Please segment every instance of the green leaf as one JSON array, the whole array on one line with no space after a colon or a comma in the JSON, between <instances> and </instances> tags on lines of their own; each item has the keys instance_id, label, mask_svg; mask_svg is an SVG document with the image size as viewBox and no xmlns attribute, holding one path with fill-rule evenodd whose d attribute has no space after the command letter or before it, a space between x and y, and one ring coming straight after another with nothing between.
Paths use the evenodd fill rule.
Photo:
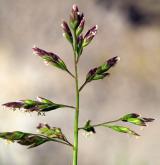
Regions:
<instances>
[{"instance_id":1,"label":"green leaf","mask_svg":"<svg viewBox=\"0 0 160 165\"><path fill-rule=\"evenodd\" d=\"M122 133L126 133L131 135L140 136L139 134L138 134L134 131L127 127L116 125L107 125L103 124L105 125L101 125L108 128L110 128L115 131Z\"/></svg>"}]
</instances>

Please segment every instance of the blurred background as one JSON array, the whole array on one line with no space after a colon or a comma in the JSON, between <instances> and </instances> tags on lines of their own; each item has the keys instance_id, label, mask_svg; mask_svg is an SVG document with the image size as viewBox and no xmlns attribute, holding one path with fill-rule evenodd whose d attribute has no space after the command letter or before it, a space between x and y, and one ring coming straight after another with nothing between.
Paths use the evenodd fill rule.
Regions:
<instances>
[{"instance_id":1,"label":"blurred background","mask_svg":"<svg viewBox=\"0 0 160 165\"><path fill-rule=\"evenodd\" d=\"M73 105L75 101L74 82L72 78L66 73L51 66L45 66L40 58L32 54L31 48L35 45L45 50L52 51L60 56L66 63L72 72L74 71L73 62L73 57L71 47L62 36L62 30L60 26L63 19L68 20L69 15L73 3L77 4L80 10L84 12L86 20L86 25L85 30L98 23L99 27L98 33L93 41L84 51L79 63L80 83L83 83L88 70L101 64L107 59L114 56L121 56L121 61L110 71L111 76L101 81L95 81L87 85L81 93L80 125L84 124L89 118L95 123L115 119L127 113L133 112L142 114L145 117L152 117L157 120L142 131L137 126L131 127L142 135L139 139L114 132L106 128L98 128L96 134L86 139L80 131L79 140L79 165L86 165L90 164L95 165L101 164L106 165L160 165L160 133L159 129L160 101L160 8L160 0L86 0L77 1L69 0L28 0L24 1L20 0L0 0L0 104L11 101L29 98L34 99L39 95L59 103L69 104ZM0 165L66 165L72 164L72 152L70 148L59 144L47 143L39 147L29 150L23 146L16 144L6 145L5 141L1 139L0 146ZM35 132L37 124L44 121L53 126L61 127L63 131L72 142L73 139L73 120L74 116L73 112L68 109L57 110L47 113L46 116L39 116L35 113L29 114L23 112L4 110L1 106L0 121L0 131L12 131L17 130L29 132Z\"/></svg>"}]
</instances>

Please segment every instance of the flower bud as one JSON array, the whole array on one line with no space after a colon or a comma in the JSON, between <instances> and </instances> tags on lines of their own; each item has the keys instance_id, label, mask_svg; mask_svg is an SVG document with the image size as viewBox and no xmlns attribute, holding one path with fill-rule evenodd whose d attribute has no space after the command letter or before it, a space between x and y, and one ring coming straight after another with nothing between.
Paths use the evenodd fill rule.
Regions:
<instances>
[{"instance_id":1,"label":"flower bud","mask_svg":"<svg viewBox=\"0 0 160 165\"><path fill-rule=\"evenodd\" d=\"M77 26L78 24L79 19L78 21L79 13L78 6L74 4L72 7L71 13L70 16L70 26L73 30L76 29Z\"/></svg>"},{"instance_id":2,"label":"flower bud","mask_svg":"<svg viewBox=\"0 0 160 165\"><path fill-rule=\"evenodd\" d=\"M131 135L140 136L139 134L138 134L134 131L127 127L116 125L102 125L105 127L111 128L112 130L122 133L126 133Z\"/></svg>"},{"instance_id":3,"label":"flower bud","mask_svg":"<svg viewBox=\"0 0 160 165\"><path fill-rule=\"evenodd\" d=\"M76 30L76 36L79 36L82 32L84 28L85 20L83 17L79 25Z\"/></svg>"},{"instance_id":4,"label":"flower bud","mask_svg":"<svg viewBox=\"0 0 160 165\"><path fill-rule=\"evenodd\" d=\"M60 57L53 53L52 52L48 52L37 47L34 47L33 49L33 53L43 58L44 62L48 64L50 64L54 66L63 70L67 71L67 68L65 64L61 58L60 60Z\"/></svg>"},{"instance_id":5,"label":"flower bud","mask_svg":"<svg viewBox=\"0 0 160 165\"><path fill-rule=\"evenodd\" d=\"M98 80L106 78L104 77L111 75L108 73L102 73L100 74L96 74L93 78L93 80Z\"/></svg>"},{"instance_id":6,"label":"flower bud","mask_svg":"<svg viewBox=\"0 0 160 165\"><path fill-rule=\"evenodd\" d=\"M147 122L151 122L155 120L152 118L141 118L139 114L132 113L130 114L124 115L121 119L121 121L126 122L128 122L136 125L143 126L147 126L146 122L147 124Z\"/></svg>"},{"instance_id":7,"label":"flower bud","mask_svg":"<svg viewBox=\"0 0 160 165\"><path fill-rule=\"evenodd\" d=\"M105 77L110 75L107 71L116 64L119 58L120 57L115 56L117 57L114 57L110 59L106 62L100 66L92 69L89 71L86 77L86 83L87 83L93 80L97 80L105 78Z\"/></svg>"},{"instance_id":8,"label":"flower bud","mask_svg":"<svg viewBox=\"0 0 160 165\"><path fill-rule=\"evenodd\" d=\"M65 38L66 37L67 40L72 44L73 43L73 39L72 34L68 25L67 22L63 21L63 24L62 22L61 26L64 32L63 34Z\"/></svg>"},{"instance_id":9,"label":"flower bud","mask_svg":"<svg viewBox=\"0 0 160 165\"><path fill-rule=\"evenodd\" d=\"M88 31L85 35L84 37L83 46L84 47L86 47L92 40L96 34L98 29L98 25L97 25L93 27L89 30Z\"/></svg>"},{"instance_id":10,"label":"flower bud","mask_svg":"<svg viewBox=\"0 0 160 165\"><path fill-rule=\"evenodd\" d=\"M54 110L59 108L68 107L67 105L59 104L57 104L49 100L42 97L37 97L37 100L33 100L29 99L22 100L15 102L9 102L2 105L3 106L13 109L13 110L18 109L22 109L26 112L34 112L34 111L41 115L42 114L49 111Z\"/></svg>"},{"instance_id":11,"label":"flower bud","mask_svg":"<svg viewBox=\"0 0 160 165\"><path fill-rule=\"evenodd\" d=\"M146 122L152 122L156 119L151 118L141 118Z\"/></svg>"},{"instance_id":12,"label":"flower bud","mask_svg":"<svg viewBox=\"0 0 160 165\"><path fill-rule=\"evenodd\" d=\"M116 56L108 60L106 61L108 62L106 62L100 66L99 66L97 70L97 74L99 74L107 72L111 67L115 66L120 59L120 57Z\"/></svg>"},{"instance_id":13,"label":"flower bud","mask_svg":"<svg viewBox=\"0 0 160 165\"><path fill-rule=\"evenodd\" d=\"M82 19L84 19L84 17L83 13L80 13L77 5L74 4L72 7L72 10L71 11L69 23L71 28L75 31L80 24L82 20L82 25L83 23Z\"/></svg>"},{"instance_id":14,"label":"flower bud","mask_svg":"<svg viewBox=\"0 0 160 165\"><path fill-rule=\"evenodd\" d=\"M85 131L88 132L96 133L95 128L90 124L91 122L91 120L88 120L85 125L84 128Z\"/></svg>"},{"instance_id":15,"label":"flower bud","mask_svg":"<svg viewBox=\"0 0 160 165\"><path fill-rule=\"evenodd\" d=\"M23 107L24 103L22 101L18 101L16 102L10 102L3 104L2 105L2 106L14 109L18 108L19 109Z\"/></svg>"},{"instance_id":16,"label":"flower bud","mask_svg":"<svg viewBox=\"0 0 160 165\"><path fill-rule=\"evenodd\" d=\"M79 58L82 53L83 49L82 45L83 41L83 36L81 34L79 37L78 35L77 44L77 48L78 60Z\"/></svg>"},{"instance_id":17,"label":"flower bud","mask_svg":"<svg viewBox=\"0 0 160 165\"><path fill-rule=\"evenodd\" d=\"M137 118L141 115L135 113L132 113L125 115L122 117L121 116L121 121L127 122L129 118Z\"/></svg>"},{"instance_id":18,"label":"flower bud","mask_svg":"<svg viewBox=\"0 0 160 165\"><path fill-rule=\"evenodd\" d=\"M88 82L92 81L94 77L96 74L97 68L92 68L94 69L91 69L88 73L86 77L86 82Z\"/></svg>"},{"instance_id":19,"label":"flower bud","mask_svg":"<svg viewBox=\"0 0 160 165\"><path fill-rule=\"evenodd\" d=\"M142 126L146 126L146 124L144 120L140 118L130 118L126 121L128 122L136 125Z\"/></svg>"},{"instance_id":20,"label":"flower bud","mask_svg":"<svg viewBox=\"0 0 160 165\"><path fill-rule=\"evenodd\" d=\"M83 41L83 37L84 36L80 35L77 40L77 44L80 46L82 46Z\"/></svg>"},{"instance_id":21,"label":"flower bud","mask_svg":"<svg viewBox=\"0 0 160 165\"><path fill-rule=\"evenodd\" d=\"M106 61L108 62L106 62L109 67L111 67L115 65L120 59L120 57L116 56L108 60Z\"/></svg>"},{"instance_id":22,"label":"flower bud","mask_svg":"<svg viewBox=\"0 0 160 165\"><path fill-rule=\"evenodd\" d=\"M75 4L73 4L72 9L73 14L74 12L77 13L79 12L78 6Z\"/></svg>"}]
</instances>

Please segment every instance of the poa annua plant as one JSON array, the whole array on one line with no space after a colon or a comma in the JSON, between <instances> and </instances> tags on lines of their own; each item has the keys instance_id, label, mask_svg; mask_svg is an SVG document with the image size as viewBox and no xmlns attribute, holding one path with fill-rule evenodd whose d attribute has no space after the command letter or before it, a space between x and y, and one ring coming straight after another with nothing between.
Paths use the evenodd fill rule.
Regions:
<instances>
[{"instance_id":1,"label":"poa annua plant","mask_svg":"<svg viewBox=\"0 0 160 165\"><path fill-rule=\"evenodd\" d=\"M40 133L31 133L18 131L8 132L0 132L0 138L6 139L12 142L16 142L22 145L28 146L28 148L33 148L43 144L47 142L57 142L68 146L73 149L73 165L78 165L78 143L79 131L83 130L88 134L92 133L94 134L96 133L95 129L99 127L103 127L108 128L121 133L125 133L131 135L140 136L140 135L128 127L121 125L115 123L120 122L127 122L139 126L146 126L148 122L151 122L155 119L151 118L146 118L142 117L138 114L134 113L130 113L123 116L115 120L102 122L103 123L93 124L89 119L83 126L79 127L79 113L80 109L79 104L80 93L85 86L91 82L95 80L99 80L109 76L108 71L117 64L120 58L118 56L109 59L101 65L92 69L90 69L83 84L79 87L78 70L77 66L83 51L91 42L95 36L97 32L98 26L94 26L90 29L89 29L85 35L82 34L83 30L84 30L85 20L83 13L80 13L78 7L75 5L73 5L70 16L69 24L65 21L61 24L63 31L63 36L68 40L71 45L73 50L74 66L74 74L70 72L65 63L59 56L51 52L46 51L36 47L33 48L33 53L38 56L42 58L46 64L49 64L62 70L66 72L73 78L75 82L75 86L76 96L75 95L76 105L74 106L59 104L42 97L37 97L37 100L27 99L6 103L2 105L13 110L19 109L26 112L36 112L40 115L44 115L44 114L56 109L63 108L71 108L75 114L74 121L74 140L73 144L68 140L60 128L54 127L49 126L51 125L40 123L37 127Z\"/></svg>"}]
</instances>

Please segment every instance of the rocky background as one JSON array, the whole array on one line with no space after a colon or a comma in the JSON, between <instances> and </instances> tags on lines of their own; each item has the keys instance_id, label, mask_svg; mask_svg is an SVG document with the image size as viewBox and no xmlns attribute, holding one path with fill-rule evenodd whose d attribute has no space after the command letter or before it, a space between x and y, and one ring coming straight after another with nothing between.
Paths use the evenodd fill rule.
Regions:
<instances>
[{"instance_id":1,"label":"rocky background","mask_svg":"<svg viewBox=\"0 0 160 165\"><path fill-rule=\"evenodd\" d=\"M160 165L160 133L159 129L160 103L160 0L87 0L76 1L70 0L44 0L0 0L0 104L10 101L27 98L33 99L37 96L42 96L59 103L74 104L74 81L64 72L50 66L46 67L40 58L32 54L31 48L36 45L43 49L55 52L62 57L73 72L73 58L71 48L62 36L62 31L60 26L62 19L68 19L72 4L76 3L85 14L86 20L86 26L85 31L90 27L96 24L99 24L99 31L93 42L86 48L83 55L80 60L79 67L81 83L85 80L85 76L89 69L101 64L107 59L113 56L120 56L121 60L117 66L111 70L111 76L102 81L92 82L85 87L81 94L80 125L82 125L89 119L96 123L114 119L127 113L133 112L142 114L146 117L152 117L157 120L142 131L137 127L132 127L143 136L138 139L123 134L119 134L110 130L101 128L97 129L97 134L86 139L80 132L79 151L79 165L86 165L90 164L95 165L101 164L108 165ZM49 143L33 149L28 150L24 147L17 144L7 144L2 140L0 143L0 164L3 165L61 165L72 164L72 153L70 148L59 144ZM35 132L39 122L46 122L54 126L61 127L65 134L73 141L73 120L74 116L72 111L65 109L54 111L49 113L45 116L37 116L37 114L27 114L22 112L5 110L1 106L0 119L0 131L8 131L19 130L29 132Z\"/></svg>"}]
</instances>

